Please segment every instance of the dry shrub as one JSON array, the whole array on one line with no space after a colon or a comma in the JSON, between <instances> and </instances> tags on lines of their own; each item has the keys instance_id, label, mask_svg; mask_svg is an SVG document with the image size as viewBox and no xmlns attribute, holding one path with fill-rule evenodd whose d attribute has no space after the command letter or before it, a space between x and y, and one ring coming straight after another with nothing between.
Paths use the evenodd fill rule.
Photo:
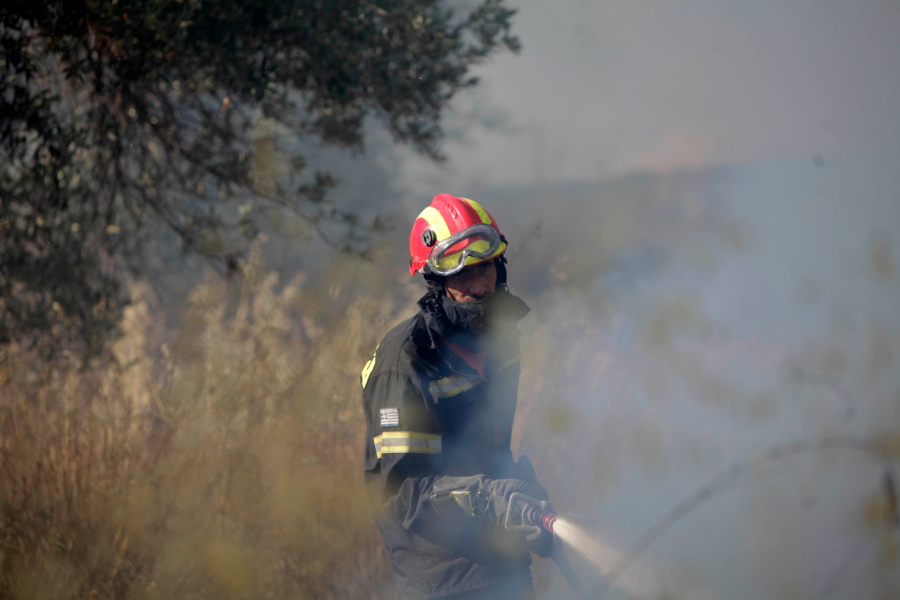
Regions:
<instances>
[{"instance_id":1,"label":"dry shrub","mask_svg":"<svg viewBox=\"0 0 900 600\"><path fill-rule=\"evenodd\" d=\"M114 346L113 357L82 369L37 364L16 347L8 350L8 378L0 389L0 597L17 598L383 598L393 595L388 560L366 503L360 470L364 428L359 401L359 372L380 337L399 319L403 301L386 299L384 294L336 289L325 299L305 296L298 281L279 288L276 276L261 271L258 257L245 266L241 285L211 278L194 289L183 326L168 346L151 335L159 318L139 296L123 321L124 336Z\"/></svg>"}]
</instances>

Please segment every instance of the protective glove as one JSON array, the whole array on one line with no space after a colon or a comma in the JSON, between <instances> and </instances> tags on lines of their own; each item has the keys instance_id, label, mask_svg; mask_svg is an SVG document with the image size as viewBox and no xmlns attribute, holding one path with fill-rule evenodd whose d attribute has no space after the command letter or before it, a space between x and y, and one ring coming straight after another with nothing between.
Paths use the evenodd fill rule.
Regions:
<instances>
[{"instance_id":1,"label":"protective glove","mask_svg":"<svg viewBox=\"0 0 900 600\"><path fill-rule=\"evenodd\" d=\"M444 520L456 521L468 518L486 518L496 526L503 527L505 523L511 494L520 492L537 500L548 500L548 494L542 487L519 479L491 479L485 476L463 477L443 477L436 481L432 489L432 505L438 515ZM553 534L539 527L519 527L516 531L517 537L525 549L542 557L550 556L553 540Z\"/></svg>"},{"instance_id":2,"label":"protective glove","mask_svg":"<svg viewBox=\"0 0 900 600\"><path fill-rule=\"evenodd\" d=\"M503 527L506 521L510 498L513 493L519 492L539 501L549 500L549 494L538 482L532 464L526 456L521 456L514 472L517 478L501 479L492 479L483 475L468 477L441 477L433 484L431 500L434 511L444 520L452 521L475 517L485 517L496 526ZM542 557L548 557L552 551L553 534L539 527L519 527L516 531L517 537L525 549Z\"/></svg>"},{"instance_id":3,"label":"protective glove","mask_svg":"<svg viewBox=\"0 0 900 600\"><path fill-rule=\"evenodd\" d=\"M552 552L553 538L553 534L543 528L539 528L530 532L520 531L520 538L525 548L531 552L545 558L550 556ZM546 489L541 486L539 482L534 468L529 458L525 455L521 455L515 466L515 477L528 482L544 490L544 495L540 497L535 496L536 499L543 500L549 499Z\"/></svg>"},{"instance_id":4,"label":"protective glove","mask_svg":"<svg viewBox=\"0 0 900 600\"><path fill-rule=\"evenodd\" d=\"M519 539L523 546L530 552L534 553L543 558L551 557L552 552L554 537L552 533L542 528L538 527L529 532L519 532Z\"/></svg>"},{"instance_id":5,"label":"protective glove","mask_svg":"<svg viewBox=\"0 0 900 600\"><path fill-rule=\"evenodd\" d=\"M503 527L505 523L510 497L513 493L518 492L540 501L549 500L549 495L545 489L539 486L520 479L496 479L489 482L489 493L486 513L492 522Z\"/></svg>"},{"instance_id":6,"label":"protective glove","mask_svg":"<svg viewBox=\"0 0 900 600\"><path fill-rule=\"evenodd\" d=\"M517 491L542 501L548 499L548 493L541 487L519 479L492 479L483 475L467 477L442 477L435 481L432 488L431 503L438 516L446 520L453 520L463 517L486 517L494 524L502 527L505 521L511 495Z\"/></svg>"}]
</instances>

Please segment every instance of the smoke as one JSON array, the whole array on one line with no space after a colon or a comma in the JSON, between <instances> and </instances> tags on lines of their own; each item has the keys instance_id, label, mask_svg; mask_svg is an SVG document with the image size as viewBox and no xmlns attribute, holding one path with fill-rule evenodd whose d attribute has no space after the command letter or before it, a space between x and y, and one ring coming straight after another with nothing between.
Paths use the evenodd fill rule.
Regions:
<instances>
[{"instance_id":1,"label":"smoke","mask_svg":"<svg viewBox=\"0 0 900 600\"><path fill-rule=\"evenodd\" d=\"M556 541L564 546L564 551L576 552L590 564L595 573L601 575L601 589L611 586L635 598L660 598L674 595L693 598L699 600L715 600L721 598L700 581L693 581L685 576L676 569L664 569L645 560L637 560L622 568L622 560L625 554L625 548L604 544L600 535L576 524L563 517L557 520L553 527Z\"/></svg>"},{"instance_id":2,"label":"smoke","mask_svg":"<svg viewBox=\"0 0 900 600\"><path fill-rule=\"evenodd\" d=\"M900 221L898 207L877 190L900 190L896 174L868 169L862 160L830 160L828 166L786 161L656 176L638 175L603 183L545 189L543 198L522 190L518 198L529 208L514 215L510 251L510 286L535 308L524 324L521 392L513 450L531 457L559 512L597 518L601 524L592 532L597 569L603 573L614 555L623 555L659 518L725 467L779 444L844 435L879 441L889 448L900 431L900 382L893 368L900 343L900 322L889 306L900 303L893 248L880 223ZM835 573L834 598L855 587L866 598L896 590L894 546L898 531L884 521L862 526L868 505L885 496L880 484L883 462L871 456L846 457L847 450L817 450L746 475L683 518L648 547L637 569L652 569L657 582L673 571L689 572L725 598L816 596ZM507 189L480 198L503 224L504 208L516 194ZM668 592L661 587L629 591L635 597L657 597ZM541 578L555 579L551 568L538 569ZM585 565L581 574L588 580L598 573ZM872 551L852 553L868 539ZM850 194L856 200L852 209L842 201Z\"/></svg>"}]
</instances>

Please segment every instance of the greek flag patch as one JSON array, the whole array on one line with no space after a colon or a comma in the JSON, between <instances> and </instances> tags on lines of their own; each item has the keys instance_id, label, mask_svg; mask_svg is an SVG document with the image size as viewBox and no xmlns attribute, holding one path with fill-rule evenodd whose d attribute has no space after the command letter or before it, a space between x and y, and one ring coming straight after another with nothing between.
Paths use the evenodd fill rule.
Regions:
<instances>
[{"instance_id":1,"label":"greek flag patch","mask_svg":"<svg viewBox=\"0 0 900 600\"><path fill-rule=\"evenodd\" d=\"M399 412L397 408L385 408L380 410L380 423L381 427L395 427L399 426Z\"/></svg>"}]
</instances>

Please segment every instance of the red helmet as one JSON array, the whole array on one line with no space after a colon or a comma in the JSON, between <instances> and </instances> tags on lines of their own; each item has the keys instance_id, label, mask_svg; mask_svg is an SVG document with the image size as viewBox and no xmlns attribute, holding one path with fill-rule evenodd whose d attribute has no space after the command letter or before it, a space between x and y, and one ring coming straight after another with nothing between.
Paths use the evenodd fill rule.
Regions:
<instances>
[{"instance_id":1,"label":"red helmet","mask_svg":"<svg viewBox=\"0 0 900 600\"><path fill-rule=\"evenodd\" d=\"M507 244L494 219L481 205L470 199L455 197L449 194L439 194L417 218L412 229L410 239L410 275L419 272L445 276L455 273L467 266L490 260L503 254L507 248Z\"/></svg>"}]
</instances>

